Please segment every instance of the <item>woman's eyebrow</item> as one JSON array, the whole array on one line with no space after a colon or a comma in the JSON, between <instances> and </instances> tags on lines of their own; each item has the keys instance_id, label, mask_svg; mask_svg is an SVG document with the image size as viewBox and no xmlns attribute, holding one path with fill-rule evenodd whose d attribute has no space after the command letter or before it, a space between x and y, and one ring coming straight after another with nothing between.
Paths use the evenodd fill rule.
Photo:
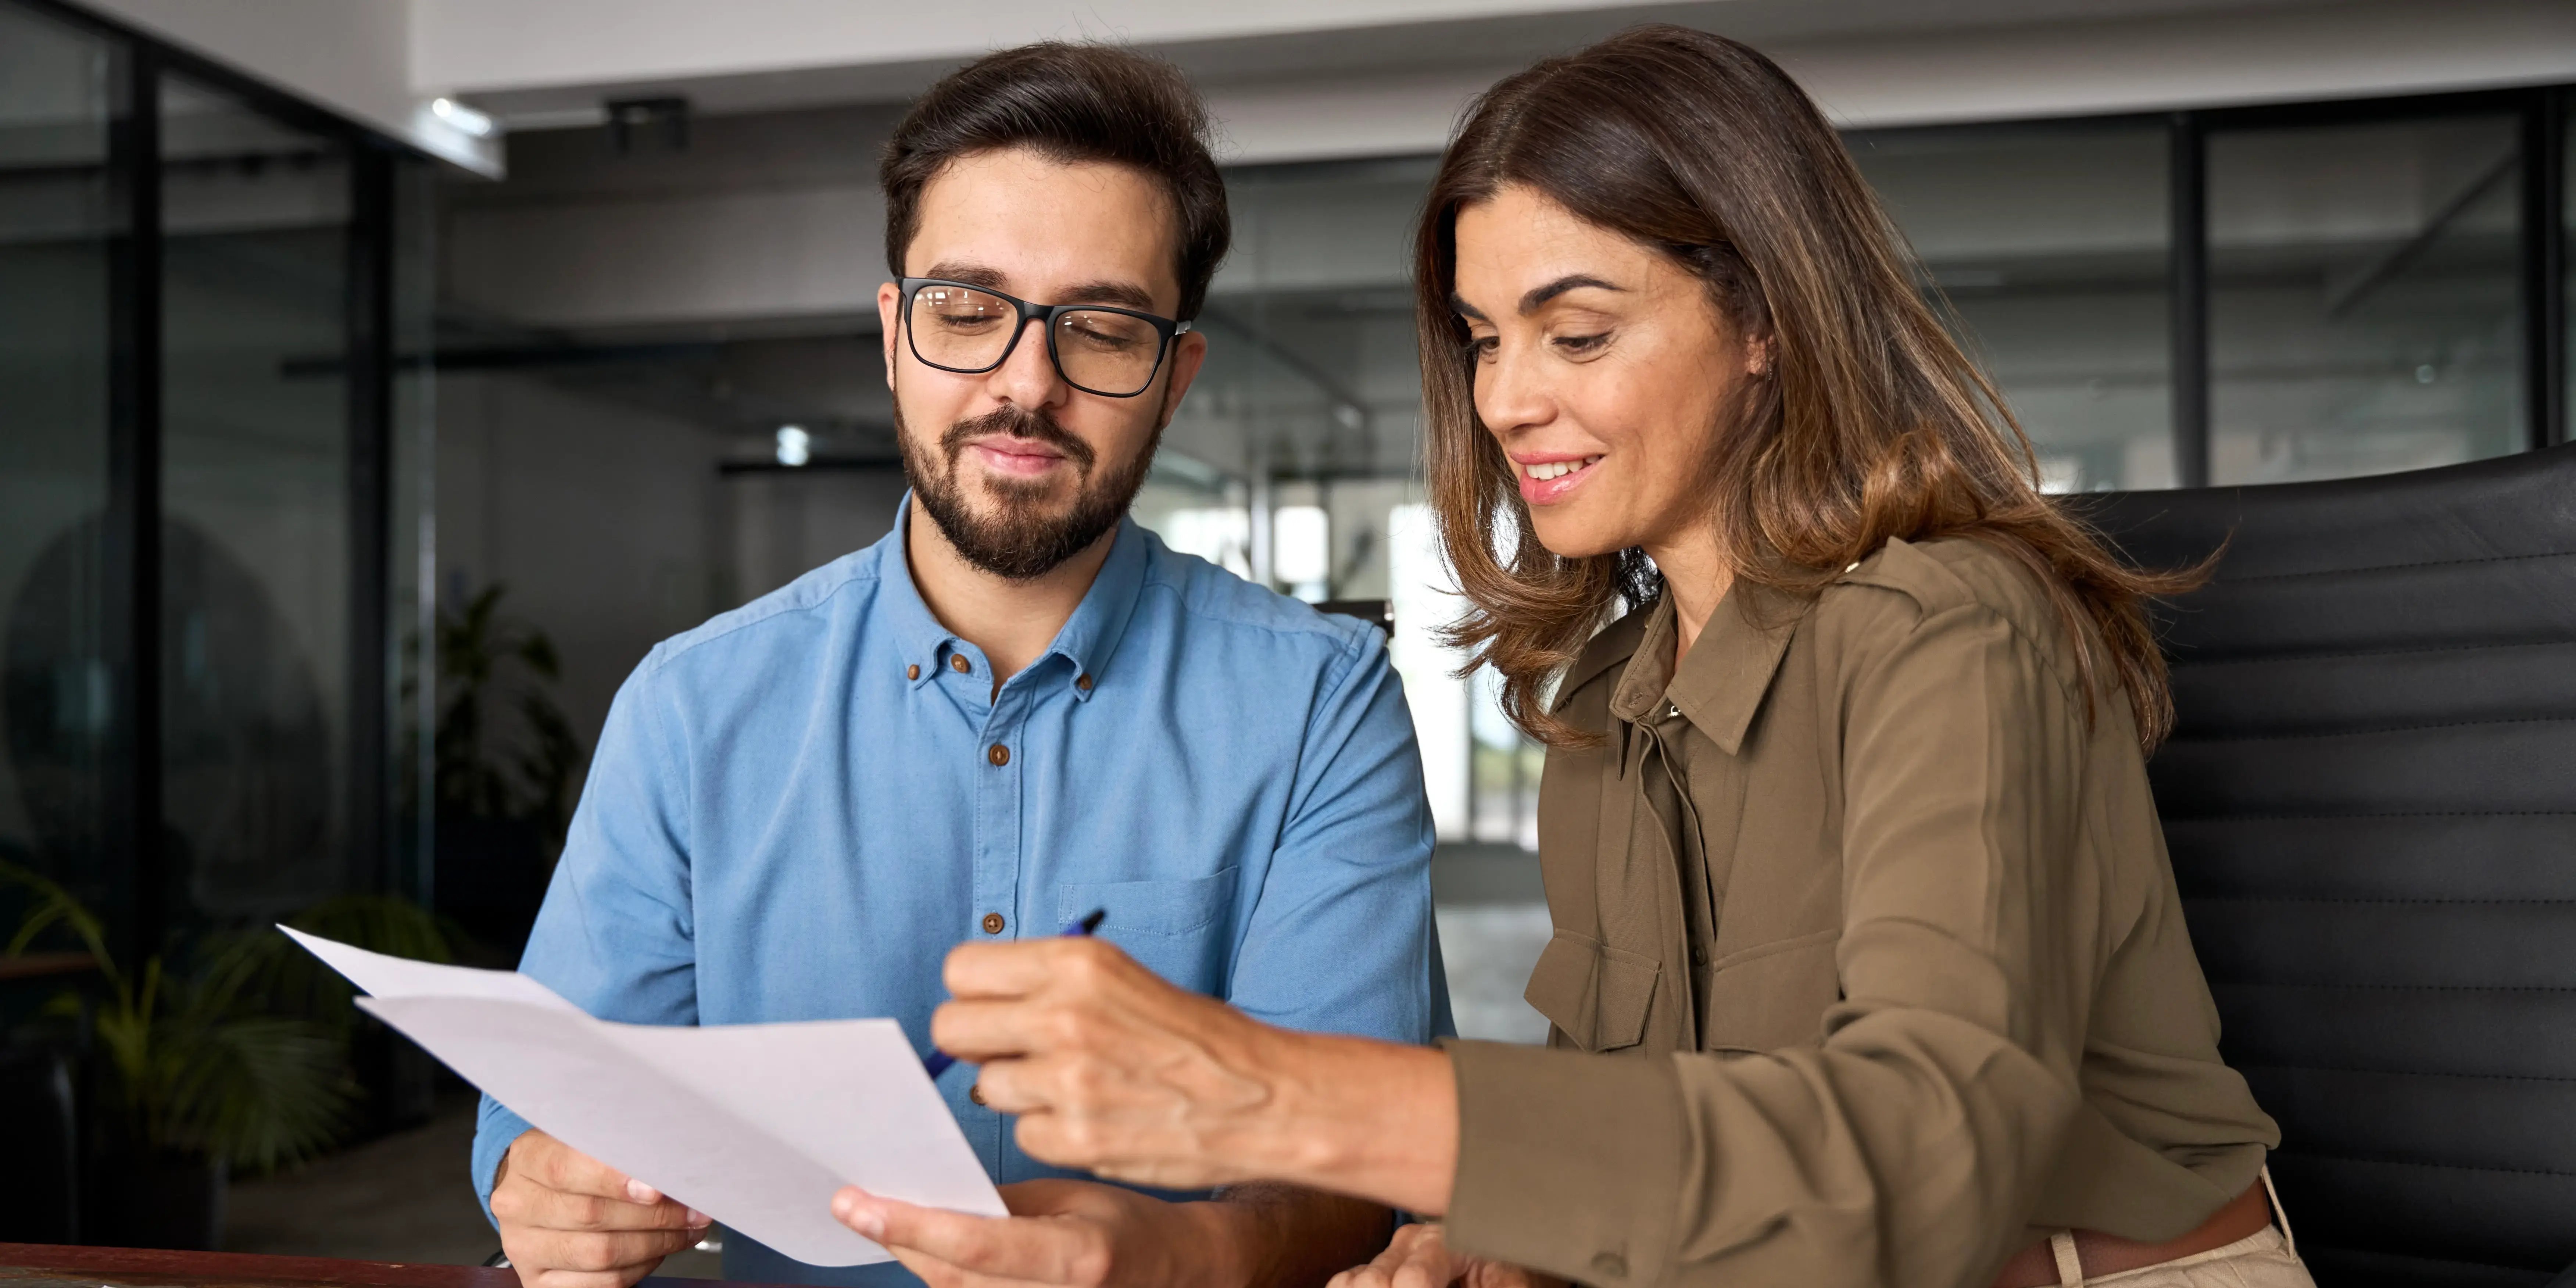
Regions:
<instances>
[{"instance_id":1,"label":"woman's eyebrow","mask_svg":"<svg viewBox=\"0 0 2576 1288\"><path fill-rule=\"evenodd\" d=\"M1450 306L1454 311L1465 317L1478 321L1487 320L1483 313L1469 304L1459 295L1453 292L1449 299Z\"/></svg>"},{"instance_id":2,"label":"woman's eyebrow","mask_svg":"<svg viewBox=\"0 0 2576 1288\"><path fill-rule=\"evenodd\" d=\"M1563 293L1580 288L1594 288L1617 292L1625 289L1604 280L1587 274L1569 274L1532 289L1521 296L1519 303L1519 313L1528 314Z\"/></svg>"}]
</instances>

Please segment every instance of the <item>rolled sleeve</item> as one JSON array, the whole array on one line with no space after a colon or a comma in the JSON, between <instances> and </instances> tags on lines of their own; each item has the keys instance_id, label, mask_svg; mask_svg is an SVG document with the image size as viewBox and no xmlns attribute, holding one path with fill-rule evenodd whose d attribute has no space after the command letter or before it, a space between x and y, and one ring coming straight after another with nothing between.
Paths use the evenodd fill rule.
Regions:
<instances>
[{"instance_id":1,"label":"rolled sleeve","mask_svg":"<svg viewBox=\"0 0 2576 1288\"><path fill-rule=\"evenodd\" d=\"M531 1124L487 1095L481 1099L476 1133L471 1148L471 1166L473 1185L487 1220L497 1224L490 1212L491 1198L500 1165L512 1144L531 1128Z\"/></svg>"},{"instance_id":2,"label":"rolled sleeve","mask_svg":"<svg viewBox=\"0 0 2576 1288\"><path fill-rule=\"evenodd\" d=\"M1364 629L1347 662L1325 685L1303 741L1290 808L1230 973L1228 1000L1248 1014L1272 1024L1412 1043L1427 1042L1446 1007L1446 983L1438 978L1429 875L1433 835L1412 726L1400 684L1375 631Z\"/></svg>"},{"instance_id":3,"label":"rolled sleeve","mask_svg":"<svg viewBox=\"0 0 2576 1288\"><path fill-rule=\"evenodd\" d=\"M2084 709L2049 658L1992 609L1974 604L1921 615L1853 666L1842 718L1842 929L1835 956L1843 998L1823 1015L1819 1044L1766 1052L1625 1059L1531 1050L1456 1048L1462 1141L1451 1224L1459 1246L1586 1282L1950 1285L1979 1282L2012 1250L2080 1104L2078 1073L2092 982L2100 976L2099 877L2079 858L2080 796L2089 733Z\"/></svg>"}]
</instances>

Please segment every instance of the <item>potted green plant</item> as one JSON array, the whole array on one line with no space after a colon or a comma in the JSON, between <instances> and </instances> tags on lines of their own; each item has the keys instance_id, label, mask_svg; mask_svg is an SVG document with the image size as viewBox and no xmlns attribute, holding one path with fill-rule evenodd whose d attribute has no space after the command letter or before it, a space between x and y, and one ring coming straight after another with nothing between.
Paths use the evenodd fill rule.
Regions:
<instances>
[{"instance_id":1,"label":"potted green plant","mask_svg":"<svg viewBox=\"0 0 2576 1288\"><path fill-rule=\"evenodd\" d=\"M435 865L438 911L503 955L514 958L533 920L571 815L573 786L581 761L581 748L551 690L561 677L558 655L548 635L501 610L506 587L495 583L437 618L434 637L438 698L433 743L435 794Z\"/></svg>"},{"instance_id":2,"label":"potted green plant","mask_svg":"<svg viewBox=\"0 0 2576 1288\"><path fill-rule=\"evenodd\" d=\"M111 955L101 919L56 882L21 866L0 861L0 885L16 886L28 896L28 908L1 956L15 957L51 937L75 940L97 963L97 981L89 988L68 988L48 1002L44 1013L83 1032L92 1059L91 1180L82 1236L92 1242L175 1248L212 1248L219 1242L226 1177L235 1169L269 1170L308 1158L335 1144L349 1124L358 1089L349 1072L349 1048L360 1023L349 986L290 940L265 926L210 936L190 958L196 969L174 972L157 953L129 973ZM298 928L398 955L446 962L451 956L449 937L431 915L399 899L357 894L326 901L289 918Z\"/></svg>"}]
</instances>

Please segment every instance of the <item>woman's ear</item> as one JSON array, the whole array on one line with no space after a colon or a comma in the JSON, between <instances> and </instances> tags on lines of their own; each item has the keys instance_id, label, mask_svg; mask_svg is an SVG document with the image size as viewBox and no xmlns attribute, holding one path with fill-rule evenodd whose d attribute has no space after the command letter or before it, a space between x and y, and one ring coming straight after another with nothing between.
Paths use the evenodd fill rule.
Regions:
<instances>
[{"instance_id":1,"label":"woman's ear","mask_svg":"<svg viewBox=\"0 0 2576 1288\"><path fill-rule=\"evenodd\" d=\"M1745 345L1745 364L1744 371L1747 376L1758 379L1770 377L1774 363L1774 345L1771 337L1766 335L1748 340Z\"/></svg>"}]
</instances>

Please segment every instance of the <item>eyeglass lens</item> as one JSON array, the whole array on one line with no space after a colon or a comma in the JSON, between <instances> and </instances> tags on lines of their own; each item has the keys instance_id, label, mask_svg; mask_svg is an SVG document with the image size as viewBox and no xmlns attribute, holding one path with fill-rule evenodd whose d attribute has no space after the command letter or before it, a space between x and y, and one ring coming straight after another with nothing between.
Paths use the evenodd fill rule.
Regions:
<instances>
[{"instance_id":1,"label":"eyeglass lens","mask_svg":"<svg viewBox=\"0 0 2576 1288\"><path fill-rule=\"evenodd\" d=\"M1162 340L1156 327L1143 319L1112 311L1080 309L1059 313L1053 325L1053 350L1061 374L1071 384L1109 396L1128 396L1142 391L1151 382L1161 356ZM917 355L932 365L970 372L988 369L1000 362L1017 333L1019 313L1013 302L985 291L932 283L915 291L908 321Z\"/></svg>"}]
</instances>

